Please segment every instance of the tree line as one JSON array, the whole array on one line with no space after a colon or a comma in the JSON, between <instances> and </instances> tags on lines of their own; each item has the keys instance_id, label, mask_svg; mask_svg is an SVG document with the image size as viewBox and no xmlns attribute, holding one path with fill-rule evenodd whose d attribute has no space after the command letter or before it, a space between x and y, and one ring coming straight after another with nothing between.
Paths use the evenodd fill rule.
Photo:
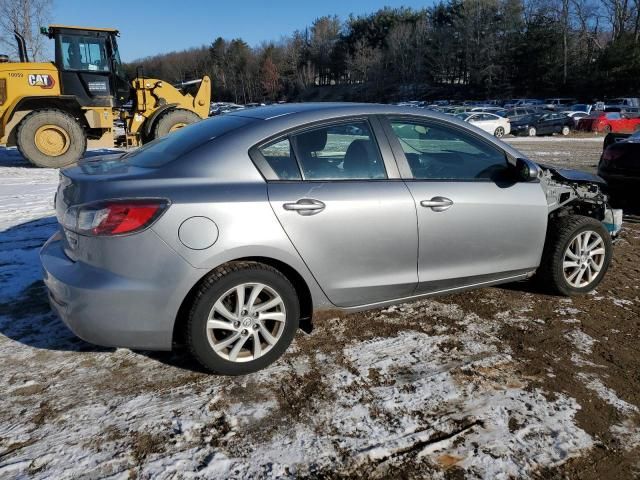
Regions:
<instances>
[{"instance_id":1,"label":"tree line","mask_svg":"<svg viewBox=\"0 0 640 480\"><path fill-rule=\"evenodd\" d=\"M141 66L145 75L177 83L208 75L213 79L213 100L243 103L264 101L331 100L383 101L438 98L501 98L521 96L569 96L587 100L626 95L640 96L640 0L444 0L424 9L383 8L371 14L350 16L343 21L333 14L318 18L312 24L278 40L252 47L240 38L231 39L215 38L210 45L140 59L127 65L130 76ZM0 43L13 48L12 32L15 27L25 36L32 58L42 58L43 38L37 34L37 26L45 24L53 0L0 0Z\"/></svg>"},{"instance_id":2,"label":"tree line","mask_svg":"<svg viewBox=\"0 0 640 480\"><path fill-rule=\"evenodd\" d=\"M521 96L568 96L592 99L624 95L640 96L640 0L447 0L423 9L384 8L367 15L351 16L344 21L333 15L316 19L311 25L275 42L266 42L253 48L240 38L230 39L216 38L211 45L142 59L130 66L143 66L145 74L177 82L208 75L213 79L214 99L242 103L262 101L319 99L354 100L391 100L444 97L485 98Z\"/></svg>"}]
</instances>

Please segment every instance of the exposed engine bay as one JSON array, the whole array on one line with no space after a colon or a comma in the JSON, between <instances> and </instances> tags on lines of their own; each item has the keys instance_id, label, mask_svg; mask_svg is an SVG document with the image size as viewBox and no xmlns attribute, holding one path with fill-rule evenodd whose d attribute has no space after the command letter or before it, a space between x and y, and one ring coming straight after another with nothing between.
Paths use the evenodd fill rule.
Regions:
<instances>
[{"instance_id":1,"label":"exposed engine bay","mask_svg":"<svg viewBox=\"0 0 640 480\"><path fill-rule=\"evenodd\" d=\"M572 214L590 216L603 222L613 237L617 236L622 226L622 210L612 209L608 204L608 197L603 190L606 185L605 181L597 175L574 170L557 168L545 165L538 164L542 171L540 178L547 200L550 217L555 217Z\"/></svg>"}]
</instances>

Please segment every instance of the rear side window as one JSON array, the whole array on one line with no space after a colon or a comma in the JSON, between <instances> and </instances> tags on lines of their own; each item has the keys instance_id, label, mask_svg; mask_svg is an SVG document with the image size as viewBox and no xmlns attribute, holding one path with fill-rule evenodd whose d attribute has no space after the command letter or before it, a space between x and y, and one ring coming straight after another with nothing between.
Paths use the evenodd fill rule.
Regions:
<instances>
[{"instance_id":1,"label":"rear side window","mask_svg":"<svg viewBox=\"0 0 640 480\"><path fill-rule=\"evenodd\" d=\"M277 140L259 149L264 158L280 180L301 180L302 178L291 147L290 140L287 138Z\"/></svg>"},{"instance_id":2,"label":"rear side window","mask_svg":"<svg viewBox=\"0 0 640 480\"><path fill-rule=\"evenodd\" d=\"M244 117L220 116L201 121L153 141L125 155L122 160L134 166L146 168L155 168L163 166L209 141L254 121Z\"/></svg>"},{"instance_id":3,"label":"rear side window","mask_svg":"<svg viewBox=\"0 0 640 480\"><path fill-rule=\"evenodd\" d=\"M386 171L377 145L368 123L364 121L356 121L311 129L290 136L295 155L305 180L356 180L379 179L387 178Z\"/></svg>"}]
</instances>

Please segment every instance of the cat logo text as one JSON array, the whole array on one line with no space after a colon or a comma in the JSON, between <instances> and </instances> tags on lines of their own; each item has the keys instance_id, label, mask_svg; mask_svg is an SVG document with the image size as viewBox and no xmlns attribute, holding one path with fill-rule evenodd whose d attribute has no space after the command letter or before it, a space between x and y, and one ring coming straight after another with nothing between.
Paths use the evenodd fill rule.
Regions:
<instances>
[{"instance_id":1,"label":"cat logo text","mask_svg":"<svg viewBox=\"0 0 640 480\"><path fill-rule=\"evenodd\" d=\"M28 74L28 82L30 86L40 87L44 89L51 89L55 85L55 81L51 75L45 74Z\"/></svg>"}]
</instances>

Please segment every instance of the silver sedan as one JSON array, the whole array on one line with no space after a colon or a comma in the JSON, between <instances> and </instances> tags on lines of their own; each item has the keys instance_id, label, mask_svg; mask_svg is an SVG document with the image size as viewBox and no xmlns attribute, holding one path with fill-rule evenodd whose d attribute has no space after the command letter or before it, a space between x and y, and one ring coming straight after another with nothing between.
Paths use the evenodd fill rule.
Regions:
<instances>
[{"instance_id":1,"label":"silver sedan","mask_svg":"<svg viewBox=\"0 0 640 480\"><path fill-rule=\"evenodd\" d=\"M61 228L42 248L41 259L52 306L76 335L95 344L165 351L184 341L203 366L221 374L242 374L265 367L284 354L299 327L309 328L314 312L324 309L363 310L437 294L536 277L545 288L566 295L590 292L603 278L612 257L612 238L620 228L621 212L609 208L598 176L537 165L492 136L453 117L417 109L382 105L330 104L293 104L242 110L194 124L132 152L89 160L61 172L55 207Z\"/></svg>"}]
</instances>

